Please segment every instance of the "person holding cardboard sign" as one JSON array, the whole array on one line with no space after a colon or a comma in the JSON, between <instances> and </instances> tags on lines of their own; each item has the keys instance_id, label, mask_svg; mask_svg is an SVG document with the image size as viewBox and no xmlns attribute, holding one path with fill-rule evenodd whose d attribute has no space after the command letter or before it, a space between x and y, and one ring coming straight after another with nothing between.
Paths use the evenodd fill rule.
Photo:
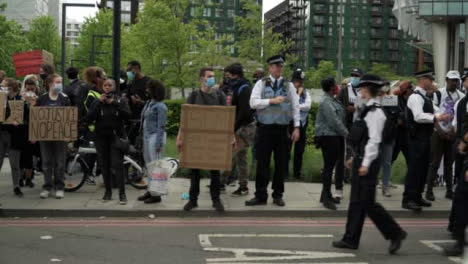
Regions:
<instances>
[{"instance_id":1,"label":"person holding cardboard sign","mask_svg":"<svg viewBox=\"0 0 468 264\"><path fill-rule=\"evenodd\" d=\"M283 197L285 172L288 160L287 161L289 137L294 143L298 141L300 136L300 118L299 99L296 89L293 84L282 77L283 71L284 58L279 54L268 59L270 76L259 81L254 86L250 100L250 107L257 110L257 139L255 143L257 151L257 163L256 192L254 198L245 202L246 206L266 205L268 197L267 188L269 180L269 167L272 153L274 152L275 164L275 172L272 183L273 193L273 202L278 206L286 206ZM291 137L289 134L289 125L292 120L294 128Z\"/></svg>"},{"instance_id":2,"label":"person holding cardboard sign","mask_svg":"<svg viewBox=\"0 0 468 264\"><path fill-rule=\"evenodd\" d=\"M40 143L42 162L42 166L44 174L44 181L43 190L39 196L44 199L49 197L53 187L55 186L55 196L58 200L64 197L64 187L66 148L66 141L41 141ZM63 92L62 77L56 74L52 74L47 77L46 81L49 92L44 94L31 104L34 106L44 106L51 107L70 106L71 104L69 99Z\"/></svg>"},{"instance_id":3,"label":"person holding cardboard sign","mask_svg":"<svg viewBox=\"0 0 468 264\"><path fill-rule=\"evenodd\" d=\"M199 75L202 89L192 92L187 100L187 104L208 105L216 106L217 105L226 106L226 97L221 91L213 89L216 83L215 78L215 71L211 68L202 68ZM195 169L191 171L191 182L189 194L190 198L189 202L184 207L184 211L189 211L197 207L198 207L198 197L200 190L200 170ZM211 178L210 190L213 206L218 212L224 212L224 207L220 199L220 188L221 184L220 179L220 171L210 170ZM179 131L176 144L180 153L183 143L183 136L181 130Z\"/></svg>"},{"instance_id":4,"label":"person holding cardboard sign","mask_svg":"<svg viewBox=\"0 0 468 264\"><path fill-rule=\"evenodd\" d=\"M10 135L10 148L8 154L10 164L13 183L13 190L15 195L19 197L23 197L23 194L20 188L21 171L20 164L22 152L28 140L27 127L16 120L11 121L10 117L12 117L12 108L11 106L12 102L21 101L22 103L22 99L19 93L19 84L17 80L10 78L5 78L1 84L2 87L8 87L8 92L7 101L5 129L7 130ZM22 109L24 113L19 113L25 115L28 109L23 109ZM26 107L23 103L24 108ZM21 117L24 119L24 116ZM32 179L28 179L29 181Z\"/></svg>"}]
</instances>

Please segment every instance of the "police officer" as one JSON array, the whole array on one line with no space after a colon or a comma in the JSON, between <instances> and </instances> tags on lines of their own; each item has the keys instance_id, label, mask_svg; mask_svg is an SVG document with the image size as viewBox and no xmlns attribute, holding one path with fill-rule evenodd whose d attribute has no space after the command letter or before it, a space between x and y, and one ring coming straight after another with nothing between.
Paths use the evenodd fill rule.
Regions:
<instances>
[{"instance_id":1,"label":"police officer","mask_svg":"<svg viewBox=\"0 0 468 264\"><path fill-rule=\"evenodd\" d=\"M351 188L351 196L346 227L346 232L341 240L333 242L333 247L340 248L357 249L359 246L360 239L366 215L368 215L373 222L386 239L391 241L389 249L389 254L394 254L400 249L402 241L406 238L407 234L396 222L392 217L380 204L375 202L376 192L376 187L378 179L378 173L380 166L380 159L379 146L384 136L384 129L386 126L386 116L381 107L379 100L376 98L380 89L385 83L380 77L371 74L362 76L359 86L361 87L361 96L365 103L363 110L358 118L353 124L349 137L349 142L354 154L352 170Z\"/></svg>"},{"instance_id":2,"label":"police officer","mask_svg":"<svg viewBox=\"0 0 468 264\"><path fill-rule=\"evenodd\" d=\"M439 114L439 110L427 96L427 92L432 89L434 77L431 70L415 73L415 76L418 80L418 84L412 95L408 99L408 107L407 114L409 137L409 161L407 174L405 180L405 189L403 195L402 207L410 210L419 211L424 207L430 207L431 203L423 199L422 195L426 181L429 166L430 150L430 142L434 127L434 123L440 121L446 121L451 118L451 114Z\"/></svg>"},{"instance_id":3,"label":"police officer","mask_svg":"<svg viewBox=\"0 0 468 264\"><path fill-rule=\"evenodd\" d=\"M466 246L466 233L468 225L468 212L466 209L468 206L468 160L465 159L463 171L458 176L457 185L453 199L452 214L452 229L453 235L457 242L451 247L444 248L444 253L448 256L461 256L463 252L463 247ZM463 126L464 136L457 149L462 153L466 155L468 148L468 133L466 133L468 130L468 120L465 116Z\"/></svg>"},{"instance_id":4,"label":"police officer","mask_svg":"<svg viewBox=\"0 0 468 264\"><path fill-rule=\"evenodd\" d=\"M256 188L255 198L245 202L246 206L265 205L268 197L267 190L269 179L269 168L272 152L274 152L275 162L275 171L272 184L273 194L273 203L280 207L286 205L283 199L284 185L284 174L287 163L287 155L289 136L294 143L299 139L300 134L299 130L300 126L299 101L296 89L291 82L285 80L282 76L283 70L284 58L279 54L268 59L270 76L259 81L255 84L250 100L250 107L257 110L257 121L256 151L257 165ZM288 127L292 119L294 124L294 129L290 137Z\"/></svg>"},{"instance_id":5,"label":"police officer","mask_svg":"<svg viewBox=\"0 0 468 264\"><path fill-rule=\"evenodd\" d=\"M305 73L300 69L296 69L293 73L292 78L292 82L297 91L299 99L300 119L300 138L294 145L293 175L297 179L301 178L302 165L303 159L303 155L305 150L306 142L306 134L308 123L309 112L311 108L311 103L312 103L310 95L304 88ZM292 146L292 142L290 142L288 152L288 161L286 169L286 176L288 176L289 170L289 162L291 154ZM294 125L292 123L290 128L294 129Z\"/></svg>"}]
</instances>

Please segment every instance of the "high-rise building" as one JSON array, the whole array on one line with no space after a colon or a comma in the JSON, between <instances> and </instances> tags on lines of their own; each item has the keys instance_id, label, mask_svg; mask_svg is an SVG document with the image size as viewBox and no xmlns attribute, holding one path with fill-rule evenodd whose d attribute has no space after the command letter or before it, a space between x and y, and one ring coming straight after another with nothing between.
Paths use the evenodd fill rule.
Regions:
<instances>
[{"instance_id":1,"label":"high-rise building","mask_svg":"<svg viewBox=\"0 0 468 264\"><path fill-rule=\"evenodd\" d=\"M202 18L208 20L210 24L214 27L216 34L216 38L221 38L225 37L231 40L225 43L230 49L230 53L235 56L237 53L233 44L238 38L238 34L236 29L235 20L235 16L241 16L242 14L241 0L191 0L189 6L187 16L190 21L191 18L198 17L201 13ZM261 8L262 0L256 0L256 2Z\"/></svg>"},{"instance_id":2,"label":"high-rise building","mask_svg":"<svg viewBox=\"0 0 468 264\"><path fill-rule=\"evenodd\" d=\"M121 22L127 25L134 24L136 21L136 19L140 4L144 1L142 0L121 0ZM114 5L114 0L100 0L100 7L103 8L110 8L112 9Z\"/></svg>"},{"instance_id":3,"label":"high-rise building","mask_svg":"<svg viewBox=\"0 0 468 264\"><path fill-rule=\"evenodd\" d=\"M67 19L66 26L66 41L70 41L68 42L73 46L77 46L80 44L76 41L79 37L81 32L81 28L82 22L75 20L71 19Z\"/></svg>"},{"instance_id":4,"label":"high-rise building","mask_svg":"<svg viewBox=\"0 0 468 264\"><path fill-rule=\"evenodd\" d=\"M317 66L321 60L333 61L338 66L341 42L341 57L343 73L345 75L354 67L359 66L369 69L373 63L384 63L389 65L399 74L409 75L416 70L418 62L418 50L408 43L414 39L398 29L398 23L392 12L393 0L285 0L281 5L283 11L273 9L265 14L266 25L273 28L275 32L281 33L300 45L291 51L299 57L298 67L306 67ZM268 14L272 12L284 17L279 19L277 15ZM302 33L305 27L306 33L304 39ZM342 37L340 42L340 32Z\"/></svg>"},{"instance_id":5,"label":"high-rise building","mask_svg":"<svg viewBox=\"0 0 468 264\"><path fill-rule=\"evenodd\" d=\"M54 20L57 28L59 31L60 33L61 25L61 0L48 0L48 15L52 17L53 17Z\"/></svg>"},{"instance_id":6,"label":"high-rise building","mask_svg":"<svg viewBox=\"0 0 468 264\"><path fill-rule=\"evenodd\" d=\"M25 31L29 30L29 22L38 17L43 15L47 15L49 6L48 5L49 0L0 0L0 4L6 3L7 7L4 11L0 11L0 14L4 15L8 20L14 20L22 26Z\"/></svg>"}]
</instances>

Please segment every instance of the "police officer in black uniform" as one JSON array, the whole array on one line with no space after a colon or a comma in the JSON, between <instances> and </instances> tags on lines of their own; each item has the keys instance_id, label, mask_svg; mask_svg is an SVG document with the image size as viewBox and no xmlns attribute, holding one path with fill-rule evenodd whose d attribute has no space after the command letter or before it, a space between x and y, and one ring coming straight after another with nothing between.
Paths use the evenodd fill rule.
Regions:
<instances>
[{"instance_id":1,"label":"police officer in black uniform","mask_svg":"<svg viewBox=\"0 0 468 264\"><path fill-rule=\"evenodd\" d=\"M422 194L424 191L430 160L430 141L434 128L434 123L438 121L447 121L452 117L448 114L440 114L438 108L434 105L432 100L428 97L427 92L432 89L434 77L432 71L424 71L414 74L418 80L418 84L412 95L408 99L407 119L408 123L409 139L408 141L409 161L407 174L405 180L405 189L403 195L402 207L406 209L417 211L421 211L422 207L430 207L431 203L423 199Z\"/></svg>"},{"instance_id":2,"label":"police officer in black uniform","mask_svg":"<svg viewBox=\"0 0 468 264\"><path fill-rule=\"evenodd\" d=\"M376 98L382 86L386 84L381 78L375 75L368 74L363 76L359 84L361 88L361 97L366 103L362 111L353 124L349 136L348 141L352 149L353 153L351 188L351 197L349 207L345 234L341 240L333 242L333 246L337 248L358 249L366 214L369 217L386 239L391 241L389 249L389 254L394 254L400 249L402 241L406 238L407 234L396 222L392 217L380 204L376 202L376 187L378 180L378 174L380 166L380 155L379 146L384 136L384 131L387 127L387 117L383 110L379 99Z\"/></svg>"}]
</instances>

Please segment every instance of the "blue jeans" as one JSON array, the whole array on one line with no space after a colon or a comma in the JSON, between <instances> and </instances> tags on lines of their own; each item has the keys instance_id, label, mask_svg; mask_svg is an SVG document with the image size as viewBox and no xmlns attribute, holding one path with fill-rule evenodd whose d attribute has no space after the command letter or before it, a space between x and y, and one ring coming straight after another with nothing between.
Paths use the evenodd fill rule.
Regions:
<instances>
[{"instance_id":1,"label":"blue jeans","mask_svg":"<svg viewBox=\"0 0 468 264\"><path fill-rule=\"evenodd\" d=\"M156 144L157 140L157 134L155 133L156 134L145 135L143 139L143 156L146 164L147 164L155 160L163 159L164 157L164 153L166 142L166 133L164 133L163 145L162 146L160 150L160 152L157 152ZM152 181L151 180L148 175L148 182Z\"/></svg>"},{"instance_id":2,"label":"blue jeans","mask_svg":"<svg viewBox=\"0 0 468 264\"><path fill-rule=\"evenodd\" d=\"M382 183L384 188L387 188L389 185L392 172L392 159L395 140L390 141L392 142L386 143L382 143L381 148L381 152L382 164L381 162L382 170Z\"/></svg>"}]
</instances>

